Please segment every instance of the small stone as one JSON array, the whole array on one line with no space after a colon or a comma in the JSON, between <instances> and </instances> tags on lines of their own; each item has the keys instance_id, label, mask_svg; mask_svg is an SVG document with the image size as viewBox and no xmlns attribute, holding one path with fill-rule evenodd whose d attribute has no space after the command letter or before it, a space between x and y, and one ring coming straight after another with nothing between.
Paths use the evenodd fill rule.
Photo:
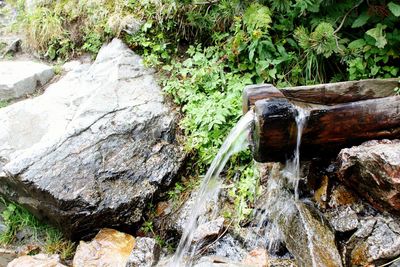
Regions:
<instances>
[{"instance_id":1,"label":"small stone","mask_svg":"<svg viewBox=\"0 0 400 267\"><path fill-rule=\"evenodd\" d=\"M357 229L358 225L358 217L356 212L349 207L345 207L343 208L339 208L331 211L327 213L327 218L328 220L336 231L341 232L346 232L351 231Z\"/></svg>"},{"instance_id":2,"label":"small stone","mask_svg":"<svg viewBox=\"0 0 400 267\"><path fill-rule=\"evenodd\" d=\"M172 210L172 206L169 202L165 201L161 202L159 202L156 207L156 215L159 216L164 216L170 214Z\"/></svg>"},{"instance_id":3,"label":"small stone","mask_svg":"<svg viewBox=\"0 0 400 267\"><path fill-rule=\"evenodd\" d=\"M132 251L127 262L126 267L150 267L155 265L159 259L160 255L160 248L157 244L155 239L151 238L143 237L145 238L137 237L136 240L136 246Z\"/></svg>"},{"instance_id":4,"label":"small stone","mask_svg":"<svg viewBox=\"0 0 400 267\"><path fill-rule=\"evenodd\" d=\"M106 266L125 267L131 252L135 245L135 239L130 235L111 229L104 228L100 231L91 242L87 242L81 241L76 251L73 261L73 267L99 266Z\"/></svg>"},{"instance_id":5,"label":"small stone","mask_svg":"<svg viewBox=\"0 0 400 267\"><path fill-rule=\"evenodd\" d=\"M0 61L0 100L6 100L18 98L24 96L24 95L33 93L38 87L38 86L42 86L48 82L54 75L52 67L44 64L30 61Z\"/></svg>"},{"instance_id":6,"label":"small stone","mask_svg":"<svg viewBox=\"0 0 400 267\"><path fill-rule=\"evenodd\" d=\"M63 64L62 69L65 71L71 71L75 70L79 68L81 64L81 62L77 60L72 60L74 61L69 61Z\"/></svg>"},{"instance_id":7,"label":"small stone","mask_svg":"<svg viewBox=\"0 0 400 267\"><path fill-rule=\"evenodd\" d=\"M19 38L14 38L9 42L3 50L2 53L2 58L4 58L8 55L13 55L19 51L21 46L21 39Z\"/></svg>"},{"instance_id":8,"label":"small stone","mask_svg":"<svg viewBox=\"0 0 400 267\"><path fill-rule=\"evenodd\" d=\"M221 232L223 228L224 220L225 219L221 217L217 219L203 224L198 226L198 227L194 233L192 242L195 243L201 243L208 240L216 238Z\"/></svg>"},{"instance_id":9,"label":"small stone","mask_svg":"<svg viewBox=\"0 0 400 267\"><path fill-rule=\"evenodd\" d=\"M15 259L8 264L7 267L66 267L66 266L60 263L60 260L59 255L55 255L37 254L38 255L28 256L23 256Z\"/></svg>"},{"instance_id":10,"label":"small stone","mask_svg":"<svg viewBox=\"0 0 400 267\"><path fill-rule=\"evenodd\" d=\"M268 267L269 265L269 259L268 254L266 250L261 248L259 248L250 252L242 262L243 264L252 266L257 267Z\"/></svg>"}]
</instances>

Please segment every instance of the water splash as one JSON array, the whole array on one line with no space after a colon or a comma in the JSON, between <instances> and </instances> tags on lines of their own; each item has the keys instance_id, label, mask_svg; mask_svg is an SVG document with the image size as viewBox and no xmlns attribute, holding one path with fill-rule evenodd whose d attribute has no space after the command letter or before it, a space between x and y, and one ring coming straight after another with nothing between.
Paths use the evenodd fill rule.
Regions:
<instances>
[{"instance_id":1,"label":"water splash","mask_svg":"<svg viewBox=\"0 0 400 267\"><path fill-rule=\"evenodd\" d=\"M254 122L254 112L251 110L245 114L231 131L221 147L216 157L215 157L202 182L195 201L191 210L192 212L184 228L184 232L172 261L169 266L172 267L186 266L191 264L185 264L182 262L185 255L189 252L193 237L193 235L198 225L197 221L199 216L204 213L207 206L207 200L214 199L218 195L220 187L218 181L218 177L232 154L236 153L245 149L248 147L248 136ZM192 255L195 253L192 250Z\"/></svg>"}]
</instances>

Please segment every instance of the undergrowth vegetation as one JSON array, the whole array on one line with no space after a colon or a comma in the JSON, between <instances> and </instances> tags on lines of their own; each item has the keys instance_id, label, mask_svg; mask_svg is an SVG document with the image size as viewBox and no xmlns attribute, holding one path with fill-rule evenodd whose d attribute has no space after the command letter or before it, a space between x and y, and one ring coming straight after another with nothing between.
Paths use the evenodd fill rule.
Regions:
<instances>
[{"instance_id":1,"label":"undergrowth vegetation","mask_svg":"<svg viewBox=\"0 0 400 267\"><path fill-rule=\"evenodd\" d=\"M20 11L17 27L27 36L29 46L50 59L65 59L83 52L96 53L104 42L114 37L122 37L129 46L144 57L147 64L159 69L164 90L181 108L184 118L180 124L187 138L186 147L195 157L194 171L204 173L229 131L241 116L241 94L244 86L256 83L271 83L281 87L370 78L383 78L398 77L400 62L400 5L398 1L370 0L355 1L351 0L218 0L214 1L192 0L82 0L42 1L34 7L24 7L25 1L13 0ZM236 171L235 177L239 177L230 193L241 218L246 216L256 193L251 161L248 153L242 153L231 165Z\"/></svg>"},{"instance_id":2,"label":"undergrowth vegetation","mask_svg":"<svg viewBox=\"0 0 400 267\"><path fill-rule=\"evenodd\" d=\"M1 205L5 207L1 214L2 219L5 227L5 230L0 233L0 245L8 245L17 243L18 235L23 232L29 235L30 244L32 247L32 243L37 243L39 247L31 252L35 254L41 252L49 254L59 254L61 259L70 259L73 255L75 245L70 241L64 238L60 231L52 227L41 222L29 212L18 204L6 201L2 198L0 199ZM28 236L23 237L28 239Z\"/></svg>"}]
</instances>

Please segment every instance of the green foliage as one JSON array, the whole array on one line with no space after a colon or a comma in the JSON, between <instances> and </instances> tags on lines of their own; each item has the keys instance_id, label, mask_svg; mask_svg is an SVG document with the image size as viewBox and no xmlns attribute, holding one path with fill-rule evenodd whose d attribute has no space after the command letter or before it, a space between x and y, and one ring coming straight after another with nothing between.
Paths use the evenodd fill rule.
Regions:
<instances>
[{"instance_id":1,"label":"green foliage","mask_svg":"<svg viewBox=\"0 0 400 267\"><path fill-rule=\"evenodd\" d=\"M76 246L70 241L64 238L60 231L46 224L42 223L28 211L24 208L17 204L5 201L3 198L1 201L5 207L1 214L6 230L0 234L0 244L7 245L13 243L15 240L17 233L27 228L32 235L34 240L39 241L44 240L44 243L42 249L44 253L54 254L55 253L60 254L61 259L70 259L73 255Z\"/></svg>"},{"instance_id":2,"label":"green foliage","mask_svg":"<svg viewBox=\"0 0 400 267\"><path fill-rule=\"evenodd\" d=\"M36 218L31 214L27 211L21 207L15 204L11 203L7 203L3 200L4 204L6 204L6 208L4 210L1 214L2 217L7 230L0 234L0 243L7 244L11 243L14 239L18 231L20 231L24 227L28 226L34 229L34 234L37 234L37 230L40 226L40 224Z\"/></svg>"},{"instance_id":3,"label":"green foliage","mask_svg":"<svg viewBox=\"0 0 400 267\"><path fill-rule=\"evenodd\" d=\"M239 167L238 169L241 173L240 178L235 182L234 186L229 191L229 195L233 200L235 210L235 214L233 218L238 226L240 222L241 222L249 217L252 211L252 208L257 196L259 195L259 174L253 163Z\"/></svg>"},{"instance_id":4,"label":"green foliage","mask_svg":"<svg viewBox=\"0 0 400 267\"><path fill-rule=\"evenodd\" d=\"M167 192L168 198L169 199L173 201L175 203L179 201L181 195L185 190L185 188L180 182L176 182L174 188Z\"/></svg>"},{"instance_id":5,"label":"green foliage","mask_svg":"<svg viewBox=\"0 0 400 267\"><path fill-rule=\"evenodd\" d=\"M8 101L4 100L0 100L0 108L1 108L5 107L9 104Z\"/></svg>"},{"instance_id":6,"label":"green foliage","mask_svg":"<svg viewBox=\"0 0 400 267\"><path fill-rule=\"evenodd\" d=\"M396 95L400 95L400 87L396 87L395 86L394 91L396 94Z\"/></svg>"},{"instance_id":7,"label":"green foliage","mask_svg":"<svg viewBox=\"0 0 400 267\"><path fill-rule=\"evenodd\" d=\"M65 59L74 55L75 53L88 52L96 54L103 43L109 40L113 37L121 35L123 28L132 21L132 15L127 13L128 10L126 2L121 0L117 1L103 0L96 1L92 0L66 0L64 1L46 1L38 2L34 8L30 9L26 7L24 1L14 3L19 11L17 26L16 29L25 34L27 40L26 45L46 57L52 60L59 58Z\"/></svg>"},{"instance_id":8,"label":"green foliage","mask_svg":"<svg viewBox=\"0 0 400 267\"><path fill-rule=\"evenodd\" d=\"M186 147L190 151L196 151L199 156L199 164L209 164L213 159L222 143L223 139L241 115L241 94L244 86L253 82L248 76L224 72L225 64L220 60L223 55L216 47L211 47L204 49L192 46L187 51L189 58L182 62L173 61L171 65L164 66L164 70L169 70L169 76L165 77L163 81L165 91L174 97L175 102L183 106L182 110L186 117L181 121L181 125L188 137Z\"/></svg>"},{"instance_id":9,"label":"green foliage","mask_svg":"<svg viewBox=\"0 0 400 267\"><path fill-rule=\"evenodd\" d=\"M146 234L154 234L154 230L153 223L152 221L144 221L140 229Z\"/></svg>"},{"instance_id":10,"label":"green foliage","mask_svg":"<svg viewBox=\"0 0 400 267\"><path fill-rule=\"evenodd\" d=\"M389 10L393 13L394 16L399 17L400 15L400 5L393 2L389 2L388 5Z\"/></svg>"},{"instance_id":11,"label":"green foliage","mask_svg":"<svg viewBox=\"0 0 400 267\"><path fill-rule=\"evenodd\" d=\"M64 238L60 231L54 228L49 227L45 229L45 243L43 249L45 253L50 254L59 254L61 259L64 260L68 259L72 259L73 256L75 252L76 246L77 245L72 242Z\"/></svg>"}]
</instances>

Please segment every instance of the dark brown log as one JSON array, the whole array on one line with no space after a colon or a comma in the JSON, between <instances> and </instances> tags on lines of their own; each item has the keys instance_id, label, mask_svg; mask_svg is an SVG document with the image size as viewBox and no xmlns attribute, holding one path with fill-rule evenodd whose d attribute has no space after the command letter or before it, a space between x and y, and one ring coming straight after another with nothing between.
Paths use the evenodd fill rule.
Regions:
<instances>
[{"instance_id":1,"label":"dark brown log","mask_svg":"<svg viewBox=\"0 0 400 267\"><path fill-rule=\"evenodd\" d=\"M300 153L301 157L305 159L337 153L339 149L353 145L357 145L367 140L388 138L389 139L400 138L400 96L366 100L316 108L312 109L303 132ZM255 102L255 112L256 120L252 138L254 158L259 162L276 161L283 161L291 157L294 151L296 143L297 129L295 118L298 112L295 106L285 98L268 99Z\"/></svg>"},{"instance_id":2,"label":"dark brown log","mask_svg":"<svg viewBox=\"0 0 400 267\"><path fill-rule=\"evenodd\" d=\"M309 86L289 87L283 88L279 90L269 84L249 86L244 89L243 98L243 111L247 112L250 106L252 106L257 100L275 97L285 97L289 99L309 103L329 105L352 102L356 101L386 97L394 95L394 88L399 86L399 79L396 78L392 79L372 79L356 81L352 81L315 85Z\"/></svg>"}]
</instances>

